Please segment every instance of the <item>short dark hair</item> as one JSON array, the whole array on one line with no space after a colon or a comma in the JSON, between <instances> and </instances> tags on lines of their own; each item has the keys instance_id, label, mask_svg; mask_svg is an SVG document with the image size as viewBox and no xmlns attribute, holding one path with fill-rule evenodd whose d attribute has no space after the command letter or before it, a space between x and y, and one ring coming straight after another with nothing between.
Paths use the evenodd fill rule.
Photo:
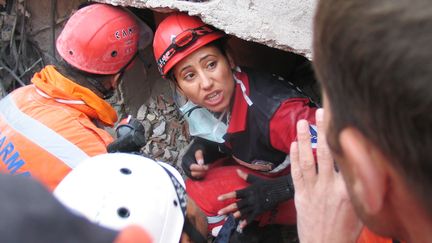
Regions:
<instances>
[{"instance_id":1,"label":"short dark hair","mask_svg":"<svg viewBox=\"0 0 432 243\"><path fill-rule=\"evenodd\" d=\"M328 136L331 148L336 153L341 153L337 138L341 130L349 126L355 127L388 157L393 165L404 177L409 186L432 215L432 195L429 190L432 186L432 150L432 117L432 1L426 0L320 0L314 22L314 65L319 81L321 81L331 107L332 119Z\"/></svg>"}]
</instances>

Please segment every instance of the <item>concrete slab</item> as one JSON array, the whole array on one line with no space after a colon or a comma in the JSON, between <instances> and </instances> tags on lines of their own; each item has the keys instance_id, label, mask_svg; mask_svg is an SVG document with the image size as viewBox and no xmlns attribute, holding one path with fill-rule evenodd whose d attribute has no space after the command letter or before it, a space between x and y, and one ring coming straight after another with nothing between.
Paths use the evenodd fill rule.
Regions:
<instances>
[{"instance_id":1,"label":"concrete slab","mask_svg":"<svg viewBox=\"0 0 432 243\"><path fill-rule=\"evenodd\" d=\"M228 33L248 41L253 41L286 51L290 51L304 56L311 60L312 22L316 1L317 0L214 0L195 2L191 1L171 0L98 0L96 1L116 5L155 9L160 11L164 8L174 9L187 12L191 15L198 16L205 22L214 26Z\"/></svg>"}]
</instances>

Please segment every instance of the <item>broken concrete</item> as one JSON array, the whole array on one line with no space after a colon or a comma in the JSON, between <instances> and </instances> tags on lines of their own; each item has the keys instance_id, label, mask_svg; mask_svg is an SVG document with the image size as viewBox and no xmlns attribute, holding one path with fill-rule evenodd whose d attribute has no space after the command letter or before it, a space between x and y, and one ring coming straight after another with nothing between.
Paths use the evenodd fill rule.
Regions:
<instances>
[{"instance_id":1,"label":"broken concrete","mask_svg":"<svg viewBox=\"0 0 432 243\"><path fill-rule=\"evenodd\" d=\"M144 127L147 134L145 134L147 142L145 146L140 150L145 154L154 159L169 163L177 168L181 171L180 166L181 159L189 143L189 139L187 127L185 120L181 118L179 112L170 96L165 96L161 94L150 98L147 103L142 105L138 110L136 118L140 120Z\"/></svg>"},{"instance_id":2,"label":"broken concrete","mask_svg":"<svg viewBox=\"0 0 432 243\"><path fill-rule=\"evenodd\" d=\"M199 16L205 22L247 41L253 41L286 51L290 51L304 56L311 59L312 21L316 0L268 0L264 1L260 0L212 0L199 2L195 2L176 0L97 0L97 1L115 5L128 6L139 8L149 8L161 11L167 11L167 8L187 12L191 15Z\"/></svg>"}]
</instances>

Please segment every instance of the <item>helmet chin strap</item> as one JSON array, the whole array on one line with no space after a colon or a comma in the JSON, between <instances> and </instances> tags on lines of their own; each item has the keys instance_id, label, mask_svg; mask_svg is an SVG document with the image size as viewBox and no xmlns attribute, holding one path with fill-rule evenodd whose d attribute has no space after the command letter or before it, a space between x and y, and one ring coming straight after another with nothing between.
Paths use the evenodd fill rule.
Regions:
<instances>
[{"instance_id":1,"label":"helmet chin strap","mask_svg":"<svg viewBox=\"0 0 432 243\"><path fill-rule=\"evenodd\" d=\"M96 90L100 92L103 96L102 97L103 99L107 99L111 98L114 94L114 88L112 87L108 89L100 82L92 78L88 77L87 78L87 79Z\"/></svg>"},{"instance_id":2,"label":"helmet chin strap","mask_svg":"<svg viewBox=\"0 0 432 243\"><path fill-rule=\"evenodd\" d=\"M207 240L196 228L191 222L187 216L186 215L183 229L183 231L191 238L192 242L197 243L206 243L207 241Z\"/></svg>"},{"instance_id":3,"label":"helmet chin strap","mask_svg":"<svg viewBox=\"0 0 432 243\"><path fill-rule=\"evenodd\" d=\"M96 80L89 77L87 77L87 79L93 86L95 88L103 95L102 99L107 99L111 98L114 94L115 89L113 88L115 87L111 87L108 89L100 82L99 82ZM136 52L128 62L122 67L118 73L120 74L118 78L116 79L120 80L122 79L125 72L127 68L134 60L138 53Z\"/></svg>"}]
</instances>

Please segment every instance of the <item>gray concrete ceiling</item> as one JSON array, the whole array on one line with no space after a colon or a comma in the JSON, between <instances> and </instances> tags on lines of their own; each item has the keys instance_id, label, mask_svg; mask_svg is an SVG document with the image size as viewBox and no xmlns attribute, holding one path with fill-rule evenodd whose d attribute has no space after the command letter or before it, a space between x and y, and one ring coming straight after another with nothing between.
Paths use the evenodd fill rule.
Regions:
<instances>
[{"instance_id":1,"label":"gray concrete ceiling","mask_svg":"<svg viewBox=\"0 0 432 243\"><path fill-rule=\"evenodd\" d=\"M108 3L114 5L129 6L139 8L149 8L158 11L164 11L168 9L172 9L187 12L191 15L200 16L203 21L216 27L228 33L248 41L253 41L286 51L291 51L311 59L312 31L312 21L316 0L207 0L196 1L178 0L96 0L99 2Z\"/></svg>"}]
</instances>

